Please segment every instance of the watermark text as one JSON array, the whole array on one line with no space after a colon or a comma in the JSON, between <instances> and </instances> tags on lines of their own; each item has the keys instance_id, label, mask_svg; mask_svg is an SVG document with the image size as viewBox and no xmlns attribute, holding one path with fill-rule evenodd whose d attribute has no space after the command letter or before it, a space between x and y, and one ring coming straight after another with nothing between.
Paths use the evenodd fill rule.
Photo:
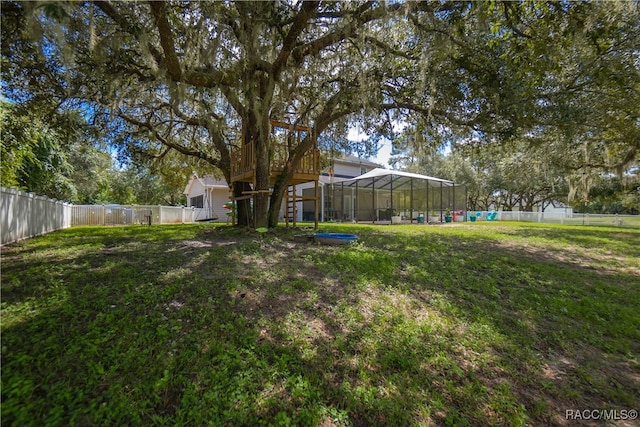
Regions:
<instances>
[{"instance_id":1,"label":"watermark text","mask_svg":"<svg viewBox=\"0 0 640 427\"><path fill-rule=\"evenodd\" d=\"M638 417L638 411L634 409L567 409L565 412L565 418L568 420L582 420L605 421L615 421L636 420Z\"/></svg>"}]
</instances>

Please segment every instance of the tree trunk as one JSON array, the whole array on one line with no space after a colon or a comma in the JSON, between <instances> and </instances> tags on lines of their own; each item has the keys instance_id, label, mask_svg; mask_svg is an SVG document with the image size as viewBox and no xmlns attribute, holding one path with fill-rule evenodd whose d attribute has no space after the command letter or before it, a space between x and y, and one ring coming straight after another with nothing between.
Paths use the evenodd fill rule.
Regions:
<instances>
[{"instance_id":1,"label":"tree trunk","mask_svg":"<svg viewBox=\"0 0 640 427\"><path fill-rule=\"evenodd\" d=\"M269 209L269 194L265 191L269 190L270 171L269 150L264 143L258 142L256 149L256 185L254 191L258 191L254 199L254 225L256 228L265 227L269 227L268 215Z\"/></svg>"},{"instance_id":2,"label":"tree trunk","mask_svg":"<svg viewBox=\"0 0 640 427\"><path fill-rule=\"evenodd\" d=\"M247 199L243 200L237 200L237 210L235 213L237 216L236 221L237 225L242 226L249 226L251 222L251 214L250 201ZM234 197L240 197L244 195L243 192L245 191L249 191L251 188L249 183L241 182L236 182L233 186Z\"/></svg>"},{"instance_id":3,"label":"tree trunk","mask_svg":"<svg viewBox=\"0 0 640 427\"><path fill-rule=\"evenodd\" d=\"M270 172L271 164L270 153L271 149L269 135L270 126L268 116L257 109L250 111L247 119L244 124L245 135L244 136L244 144L253 144L255 156L255 185L253 189L254 193L253 218L253 225L255 228L268 227L269 196Z\"/></svg>"},{"instance_id":4,"label":"tree trunk","mask_svg":"<svg viewBox=\"0 0 640 427\"><path fill-rule=\"evenodd\" d=\"M276 227L278 224L278 218L284 195L287 190L288 186L288 181L284 171L277 177L274 187L273 192L270 198L270 205L268 217L269 225L270 228Z\"/></svg>"}]
</instances>

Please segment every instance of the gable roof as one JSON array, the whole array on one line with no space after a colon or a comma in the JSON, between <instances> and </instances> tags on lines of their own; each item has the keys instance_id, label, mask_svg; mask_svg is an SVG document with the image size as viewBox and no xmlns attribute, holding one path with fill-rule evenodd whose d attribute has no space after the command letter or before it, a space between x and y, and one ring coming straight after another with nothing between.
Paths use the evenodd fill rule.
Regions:
<instances>
[{"instance_id":1,"label":"gable roof","mask_svg":"<svg viewBox=\"0 0 640 427\"><path fill-rule=\"evenodd\" d=\"M383 165L378 164L366 159L360 158L354 155L350 154L345 154L339 153L334 159L334 161L343 163L357 165L361 165L375 168L379 168Z\"/></svg>"},{"instance_id":2,"label":"gable roof","mask_svg":"<svg viewBox=\"0 0 640 427\"><path fill-rule=\"evenodd\" d=\"M224 179L220 179L214 178L210 176L206 176L202 178L199 178L205 187L220 187L229 188L229 186L225 180Z\"/></svg>"},{"instance_id":3,"label":"gable roof","mask_svg":"<svg viewBox=\"0 0 640 427\"><path fill-rule=\"evenodd\" d=\"M208 175L204 177L200 178L195 174L193 174L190 179L185 188L183 194L188 195L194 182L198 181L204 188L216 188L229 189L229 186L226 181L215 178Z\"/></svg>"}]
</instances>

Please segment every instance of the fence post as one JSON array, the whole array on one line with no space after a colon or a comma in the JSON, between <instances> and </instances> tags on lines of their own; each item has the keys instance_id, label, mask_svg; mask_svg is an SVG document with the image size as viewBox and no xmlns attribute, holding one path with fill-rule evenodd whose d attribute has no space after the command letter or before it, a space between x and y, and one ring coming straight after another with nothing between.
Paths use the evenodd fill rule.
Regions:
<instances>
[{"instance_id":1,"label":"fence post","mask_svg":"<svg viewBox=\"0 0 640 427\"><path fill-rule=\"evenodd\" d=\"M158 220L158 224L162 224L162 206L160 205L158 205L159 211Z\"/></svg>"}]
</instances>

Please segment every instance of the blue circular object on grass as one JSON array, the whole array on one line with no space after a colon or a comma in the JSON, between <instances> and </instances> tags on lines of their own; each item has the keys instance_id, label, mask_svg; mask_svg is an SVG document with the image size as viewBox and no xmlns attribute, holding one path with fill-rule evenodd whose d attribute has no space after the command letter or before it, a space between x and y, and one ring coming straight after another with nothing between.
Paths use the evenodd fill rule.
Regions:
<instances>
[{"instance_id":1,"label":"blue circular object on grass","mask_svg":"<svg viewBox=\"0 0 640 427\"><path fill-rule=\"evenodd\" d=\"M346 244L354 242L358 236L354 234L332 233L316 233L314 236L315 240L323 244Z\"/></svg>"}]
</instances>

